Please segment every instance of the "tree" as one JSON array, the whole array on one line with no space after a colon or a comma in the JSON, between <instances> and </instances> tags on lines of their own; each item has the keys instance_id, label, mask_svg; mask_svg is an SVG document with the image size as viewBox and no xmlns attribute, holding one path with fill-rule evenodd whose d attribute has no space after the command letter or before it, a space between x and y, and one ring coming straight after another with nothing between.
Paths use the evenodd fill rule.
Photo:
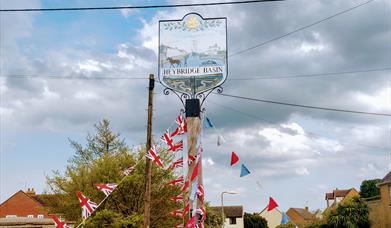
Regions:
<instances>
[{"instance_id":1,"label":"tree","mask_svg":"<svg viewBox=\"0 0 391 228\"><path fill-rule=\"evenodd\" d=\"M112 227L141 227L143 219L143 212L145 156L145 145L130 149L119 136L111 131L109 120L104 120L95 126L95 134L87 134L87 143L85 147L71 140L71 144L75 150L75 155L69 160L65 172L54 171L52 175L47 177L47 183L51 190L60 199L55 201L48 201L49 210L53 213L58 213L62 214L69 220L81 221L81 210L75 192L81 191L94 202L98 203L104 198L104 194L96 189L95 184L104 183L119 183L123 177L120 174L123 170L131 166L137 165L134 171L128 176L123 179L121 183L107 199L86 222L86 226L93 227L107 226ZM163 184L175 178L175 173L159 168L153 164L152 170L151 215L151 227L170 227L182 223L181 219L175 218L169 215L169 212L183 206L169 199L180 192L179 188ZM165 153L161 153L162 159L166 163L172 160L172 155Z\"/></svg>"},{"instance_id":2,"label":"tree","mask_svg":"<svg viewBox=\"0 0 391 228\"><path fill-rule=\"evenodd\" d=\"M244 227L247 228L267 228L268 226L266 219L265 219L259 215L255 213L252 214L248 213L244 213Z\"/></svg>"},{"instance_id":3,"label":"tree","mask_svg":"<svg viewBox=\"0 0 391 228\"><path fill-rule=\"evenodd\" d=\"M364 200L359 197L354 197L349 201L345 203L340 203L337 208L330 212L330 214L327 219L327 223L328 227L333 228L351 228L355 227L360 228L365 228L370 227L369 216L369 209L367 205Z\"/></svg>"},{"instance_id":4,"label":"tree","mask_svg":"<svg viewBox=\"0 0 391 228\"><path fill-rule=\"evenodd\" d=\"M209 205L206 201L205 206L206 213L207 215L204 223L205 227L206 228L219 228L222 226L223 222L222 216L221 215L221 211L211 209Z\"/></svg>"},{"instance_id":5,"label":"tree","mask_svg":"<svg viewBox=\"0 0 391 228\"><path fill-rule=\"evenodd\" d=\"M378 187L377 188L377 184L381 182L381 179L373 179L371 180L365 180L361 183L360 188L360 196L363 198L368 198L378 196L380 195L380 191Z\"/></svg>"}]
</instances>

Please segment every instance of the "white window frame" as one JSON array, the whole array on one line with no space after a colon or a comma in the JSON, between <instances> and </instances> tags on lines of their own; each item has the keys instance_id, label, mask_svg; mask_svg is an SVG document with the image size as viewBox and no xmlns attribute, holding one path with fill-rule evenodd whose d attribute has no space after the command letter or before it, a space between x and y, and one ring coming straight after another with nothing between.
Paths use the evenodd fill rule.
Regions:
<instances>
[{"instance_id":1,"label":"white window frame","mask_svg":"<svg viewBox=\"0 0 391 228\"><path fill-rule=\"evenodd\" d=\"M27 215L27 218L34 218L34 215Z\"/></svg>"},{"instance_id":2,"label":"white window frame","mask_svg":"<svg viewBox=\"0 0 391 228\"><path fill-rule=\"evenodd\" d=\"M17 218L17 215L6 215L6 218Z\"/></svg>"},{"instance_id":3,"label":"white window frame","mask_svg":"<svg viewBox=\"0 0 391 228\"><path fill-rule=\"evenodd\" d=\"M44 215L40 214L39 215L38 213L37 218L43 219L44 217Z\"/></svg>"}]
</instances>

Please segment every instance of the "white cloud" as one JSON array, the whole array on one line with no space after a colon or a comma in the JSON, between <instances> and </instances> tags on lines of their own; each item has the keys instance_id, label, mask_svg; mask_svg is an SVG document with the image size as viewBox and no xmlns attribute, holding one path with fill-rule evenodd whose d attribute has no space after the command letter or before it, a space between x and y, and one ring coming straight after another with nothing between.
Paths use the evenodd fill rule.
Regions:
<instances>
[{"instance_id":1,"label":"white cloud","mask_svg":"<svg viewBox=\"0 0 391 228\"><path fill-rule=\"evenodd\" d=\"M359 102L363 103L368 106L372 108L372 110L383 111L390 113L391 111L391 87L386 87L373 94L366 94L361 92L357 92L356 95L356 100Z\"/></svg>"},{"instance_id":2,"label":"white cloud","mask_svg":"<svg viewBox=\"0 0 391 228\"><path fill-rule=\"evenodd\" d=\"M307 168L303 167L300 167L295 169L295 173L300 176L307 175L309 175L310 174Z\"/></svg>"},{"instance_id":3,"label":"white cloud","mask_svg":"<svg viewBox=\"0 0 391 228\"><path fill-rule=\"evenodd\" d=\"M78 64L78 66L81 71L92 72L101 72L102 70L99 65L99 61L98 63L97 61L92 59L89 59L85 61Z\"/></svg>"}]
</instances>

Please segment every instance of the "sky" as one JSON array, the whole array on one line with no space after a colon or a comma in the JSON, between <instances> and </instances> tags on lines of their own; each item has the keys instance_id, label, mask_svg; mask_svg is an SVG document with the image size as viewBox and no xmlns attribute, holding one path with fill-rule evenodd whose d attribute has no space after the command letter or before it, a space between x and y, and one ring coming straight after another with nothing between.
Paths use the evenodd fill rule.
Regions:
<instances>
[{"instance_id":1,"label":"sky","mask_svg":"<svg viewBox=\"0 0 391 228\"><path fill-rule=\"evenodd\" d=\"M35 188L38 193L48 190L45 179L54 170L63 171L74 152L69 143L69 138L84 144L87 133L94 131L93 125L106 117L110 120L114 131L120 133L129 145L138 145L146 142L147 102L147 79L93 79L105 77L147 78L150 73L157 73L158 20L178 19L191 12L196 12L205 17L227 17L229 70L223 93L254 98L324 107L382 113L391 113L391 2L386 0L375 0L363 6L261 46L244 52L239 52L362 3L363 0L298 0L279 2L221 6L136 10L0 13L1 36L0 51L0 201L2 202L20 189ZM267 205L268 197L272 196L279 204L281 209L309 206L310 210L326 207L324 194L335 189L358 188L364 179L383 178L391 169L391 117L356 114L284 106L237 99L211 93L202 107L217 129L205 129L202 134L204 149L204 184L207 200L213 205L220 205L220 194L224 191L238 191L237 195L224 195L224 205L243 205L246 212L259 212ZM184 1L119 1L0 0L2 8L80 7L183 3ZM171 124L183 106L175 95L164 95L162 86L157 84L155 92L153 134L158 139ZM387 69L368 72L321 76L284 78L288 76ZM241 158L235 167L228 166L232 150ZM243 162L250 171L250 175L240 178L240 166ZM217 138L220 134L226 141L217 147ZM242 80L254 77L267 77L255 80Z\"/></svg>"}]
</instances>

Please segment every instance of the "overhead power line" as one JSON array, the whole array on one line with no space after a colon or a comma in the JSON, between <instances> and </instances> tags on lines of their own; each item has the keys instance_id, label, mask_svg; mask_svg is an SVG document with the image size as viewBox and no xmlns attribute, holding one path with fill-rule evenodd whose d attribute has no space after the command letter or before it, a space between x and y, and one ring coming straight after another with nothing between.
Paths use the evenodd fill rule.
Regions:
<instances>
[{"instance_id":1,"label":"overhead power line","mask_svg":"<svg viewBox=\"0 0 391 228\"><path fill-rule=\"evenodd\" d=\"M363 3L357 5L348 9L344 10L332 15L304 26L300 27L297 29L279 36L273 38L245 49L235 52L229 55L229 57L231 57L242 54L246 52L257 48L265 45L283 38L299 31L303 30L321 23L343 14L347 13L353 10L363 6L375 0L370 0Z\"/></svg>"},{"instance_id":2,"label":"overhead power line","mask_svg":"<svg viewBox=\"0 0 391 228\"><path fill-rule=\"evenodd\" d=\"M302 78L322 77L333 76L342 76L350 74L363 73L374 72L378 72L391 70L391 66L386 68L366 69L363 70L334 72L330 72L311 74L303 74L275 76L259 76L239 78L240 77L228 77L226 81L249 80L260 80L279 79ZM0 75L0 77L5 78L11 78L22 79L26 78L30 79L39 79L43 78L48 79L58 79L75 80L79 79L84 80L147 80L149 77L137 76L133 77L117 76L104 77L100 76L91 77L81 76L75 76L53 75L49 75L35 74L37 75L29 74L9 74L5 75Z\"/></svg>"},{"instance_id":3,"label":"overhead power line","mask_svg":"<svg viewBox=\"0 0 391 228\"><path fill-rule=\"evenodd\" d=\"M47 79L51 79L55 80L57 79L64 80L62 79L69 80L146 80L149 78L147 77L103 77L99 76L97 77L69 76L59 76L37 75L17 74L9 74L5 75L0 75L0 77L5 78L26 79L24 78L35 79L43 79L41 78Z\"/></svg>"},{"instance_id":4,"label":"overhead power line","mask_svg":"<svg viewBox=\"0 0 391 228\"><path fill-rule=\"evenodd\" d=\"M270 124L276 124L271 121L261 117L259 115L255 115L235 109L234 108L219 104L214 102L208 101L208 102L221 107L232 111L254 119L260 120L266 122ZM359 146L373 149L389 151L391 150L391 148L382 147L378 146L362 144L350 141L348 141L344 139L345 140L338 140L338 142L345 144L347 144ZM306 129L306 132L310 134L315 136L328 138L330 137L319 133L316 133L312 131L307 131Z\"/></svg>"},{"instance_id":5,"label":"overhead power line","mask_svg":"<svg viewBox=\"0 0 391 228\"><path fill-rule=\"evenodd\" d=\"M385 113L378 113L372 112L358 111L352 110L340 109L324 107L313 106L298 104L290 103L275 101L260 99L247 97L232 95L228 94L224 94L214 93L223 96L235 98L240 99L253 101L267 103L281 105L298 107L305 108L323 110L338 112L352 113L357 114L375 115L378 116L391 116L391 114Z\"/></svg>"},{"instance_id":6,"label":"overhead power line","mask_svg":"<svg viewBox=\"0 0 391 228\"><path fill-rule=\"evenodd\" d=\"M226 80L256 80L275 79L281 79L300 78L310 78L317 77L336 76L341 76L349 74L361 73L374 72L387 71L391 70L391 66L386 68L369 69L365 70L350 71L334 72L325 73L307 74L285 75L286 76L261 76L257 77L257 76L252 77L236 78L229 78Z\"/></svg>"},{"instance_id":7,"label":"overhead power line","mask_svg":"<svg viewBox=\"0 0 391 228\"><path fill-rule=\"evenodd\" d=\"M180 4L160 5L151 5L129 6L117 6L95 7L80 7L58 8L30 8L8 9L0 9L0 12L21 12L42 11L83 11L104 10L108 10L131 9L143 9L166 8L174 8L185 7L206 6L229 5L242 4L259 3L264 2L268 2L285 1L283 0L247 0L243 1L235 1L221 2L199 3Z\"/></svg>"}]
</instances>

